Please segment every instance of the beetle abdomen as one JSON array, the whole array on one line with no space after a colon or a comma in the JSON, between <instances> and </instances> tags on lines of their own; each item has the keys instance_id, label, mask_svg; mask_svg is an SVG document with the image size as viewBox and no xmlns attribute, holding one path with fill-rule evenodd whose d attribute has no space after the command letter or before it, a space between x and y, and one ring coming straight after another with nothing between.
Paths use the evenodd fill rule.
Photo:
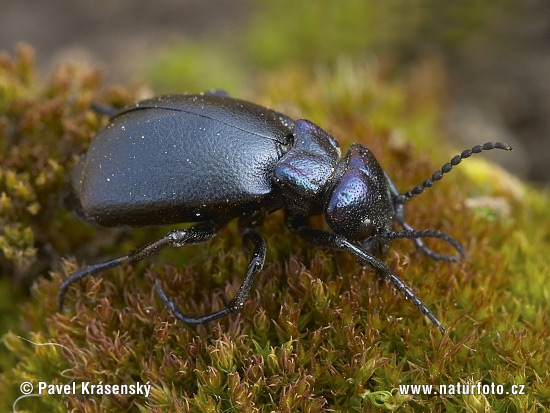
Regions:
<instances>
[{"instance_id":1,"label":"beetle abdomen","mask_svg":"<svg viewBox=\"0 0 550 413\"><path fill-rule=\"evenodd\" d=\"M201 96L196 106L190 100L193 96L172 97L158 105L152 105L147 101L130 108L113 117L111 123L96 136L74 173L72 180L72 190L80 204L80 212L83 218L104 226L161 224L202 221L237 212L251 205L273 201L272 175L276 162L288 149L290 142L287 137L292 129L284 125L275 112L261 108L264 113L254 113L254 106L247 122L228 119L225 113L217 117L215 110L225 99L230 106L240 101L228 98ZM173 105L173 99L180 99L178 108ZM209 112L204 110L204 103L210 104ZM254 127L254 121L262 126L261 130ZM266 113L274 120L265 119ZM180 107L191 106L189 111ZM269 134L270 129L277 132Z\"/></svg>"}]
</instances>

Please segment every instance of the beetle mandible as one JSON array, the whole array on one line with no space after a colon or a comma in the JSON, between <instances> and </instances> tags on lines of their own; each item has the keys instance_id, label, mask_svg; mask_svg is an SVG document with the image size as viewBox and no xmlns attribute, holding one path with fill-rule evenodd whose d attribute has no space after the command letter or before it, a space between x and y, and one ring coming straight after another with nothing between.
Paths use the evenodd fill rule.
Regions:
<instances>
[{"instance_id":1,"label":"beetle mandible","mask_svg":"<svg viewBox=\"0 0 550 413\"><path fill-rule=\"evenodd\" d=\"M294 121L280 113L249 102L232 98L219 90L196 95L166 95L139 102L113 113L109 125L99 131L72 173L68 205L80 218L101 226L138 226L189 222L197 224L187 229L173 230L162 238L124 256L88 266L69 275L59 288L58 307L61 312L68 287L83 278L122 264L139 261L167 246L179 247L212 239L230 220L238 218L243 241L253 244L253 251L244 280L235 297L221 310L200 317L183 314L155 280L156 292L178 320L190 324L202 324L240 310L248 297L254 280L263 267L267 246L258 229L265 214L284 208L286 222L291 231L314 245L352 253L361 264L371 266L382 276L388 279L445 334L445 327L410 288L377 257L393 239L408 238L427 256L437 260L458 261L458 256L438 254L423 243L423 238L439 238L450 244L461 257L465 255L463 247L452 237L439 230L414 230L405 220L404 205L439 180L463 159L482 151L496 149L512 150L507 143L489 142L464 151L419 185L403 193L399 192L369 149L358 143L352 145L342 159L338 142L320 127L305 119ZM308 217L322 213L332 232L309 227ZM403 229L393 230L396 223Z\"/></svg>"}]
</instances>

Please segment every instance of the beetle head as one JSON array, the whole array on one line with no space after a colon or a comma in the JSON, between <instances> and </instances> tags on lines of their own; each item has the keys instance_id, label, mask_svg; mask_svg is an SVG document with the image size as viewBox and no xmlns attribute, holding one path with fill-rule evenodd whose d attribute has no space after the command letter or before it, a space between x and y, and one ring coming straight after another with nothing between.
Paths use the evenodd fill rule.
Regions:
<instances>
[{"instance_id":1,"label":"beetle head","mask_svg":"<svg viewBox=\"0 0 550 413\"><path fill-rule=\"evenodd\" d=\"M339 174L329 193L325 209L325 219L333 231L351 240L364 240L375 235L386 233L391 230L394 216L394 209L391 195L385 175L380 165L372 153L365 146L358 144L353 144L346 155L339 163L338 168L343 172Z\"/></svg>"}]
</instances>

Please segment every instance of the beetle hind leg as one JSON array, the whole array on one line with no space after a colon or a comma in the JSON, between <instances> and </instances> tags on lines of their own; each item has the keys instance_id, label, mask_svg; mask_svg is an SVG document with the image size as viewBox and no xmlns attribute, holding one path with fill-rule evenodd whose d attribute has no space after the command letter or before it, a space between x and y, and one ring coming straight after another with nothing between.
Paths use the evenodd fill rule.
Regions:
<instances>
[{"instance_id":1,"label":"beetle hind leg","mask_svg":"<svg viewBox=\"0 0 550 413\"><path fill-rule=\"evenodd\" d=\"M197 225L188 229L171 231L166 236L139 249L130 251L127 255L109 260L96 264L88 266L71 274L60 286L57 303L58 311L62 311L64 299L67 291L70 286L81 279L120 265L124 263L133 263L141 260L151 255L157 251L167 246L179 247L185 245L199 243L211 239L217 234L219 227L213 223L206 223Z\"/></svg>"},{"instance_id":2,"label":"beetle hind leg","mask_svg":"<svg viewBox=\"0 0 550 413\"><path fill-rule=\"evenodd\" d=\"M263 267L265 261L266 251L266 245L265 241L255 229L245 229L243 232L243 243L250 241L254 246L252 255L245 278L236 295L225 307L218 311L202 316L190 316L182 313L172 300L166 294L159 283L158 279L155 279L155 289L158 295L175 317L180 321L187 324L204 324L241 310L249 296L251 288L256 277Z\"/></svg>"}]
</instances>

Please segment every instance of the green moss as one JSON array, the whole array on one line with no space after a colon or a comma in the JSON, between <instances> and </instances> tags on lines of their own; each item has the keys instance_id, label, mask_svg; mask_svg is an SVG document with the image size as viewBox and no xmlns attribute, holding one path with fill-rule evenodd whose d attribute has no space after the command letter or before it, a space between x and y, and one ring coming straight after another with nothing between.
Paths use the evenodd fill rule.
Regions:
<instances>
[{"instance_id":1,"label":"green moss","mask_svg":"<svg viewBox=\"0 0 550 413\"><path fill-rule=\"evenodd\" d=\"M360 0L341 0L337 2L329 0L282 0L271 2L253 0L249 2L245 20L237 29L234 25L222 26L197 38L188 38L162 47L156 55L148 56L149 63L144 75L155 91L165 93L198 92L214 88L222 88L232 93L236 91L244 92L264 86L256 81L258 71L279 69L295 63L309 67L319 64L337 64L344 55L362 59L366 56L385 55L387 70L401 70L406 63L427 52L448 57L461 56L473 46L490 45L490 50L498 50L504 46L509 47L516 39L515 31L522 11L522 3L518 0L504 0L497 2L470 0L450 4L436 0L416 0L405 2L398 0L387 0L383 3Z\"/></svg>"},{"instance_id":2,"label":"green moss","mask_svg":"<svg viewBox=\"0 0 550 413\"><path fill-rule=\"evenodd\" d=\"M273 68L293 62L309 63L321 60L334 62L343 55L362 55L373 52L388 51L406 59L428 49L442 51L447 54L454 54L481 38L495 42L506 37L509 33L502 33L497 27L507 27L512 24L514 13L521 9L521 4L515 0L507 0L499 2L487 2L471 0L451 4L435 0L417 0L406 2L390 0L382 3L373 1L343 0L336 2L328 0L303 1L281 0L277 2L252 1L254 11L243 43L249 61L259 66ZM500 25L495 27L494 21L499 21Z\"/></svg>"},{"instance_id":3,"label":"green moss","mask_svg":"<svg viewBox=\"0 0 550 413\"><path fill-rule=\"evenodd\" d=\"M219 38L211 40L204 40L197 44L191 42L179 43L160 52L158 56L152 60L146 71L146 76L154 87L159 93L198 92L223 87L226 91L241 90L246 83L250 73L243 64L239 64L240 60L229 54L228 50L234 50L233 46L222 49L219 45ZM190 91L189 85L193 85Z\"/></svg>"},{"instance_id":4,"label":"green moss","mask_svg":"<svg viewBox=\"0 0 550 413\"><path fill-rule=\"evenodd\" d=\"M491 180L479 172L479 165L469 161L406 207L411 225L420 228L437 228L450 233L464 244L469 258L459 265L432 261L415 251L410 242L394 242L385 260L393 271L408 282L451 330L445 338L389 283L380 280L371 268L361 268L350 255L314 248L287 232L281 212L270 215L261 229L269 244L267 262L242 312L205 326L191 327L177 323L152 292L152 280L157 276L185 313L202 314L219 308L237 292L247 264L235 225L231 225L208 244L163 252L155 264L148 262L106 271L103 276L83 280L69 290L66 304L73 311L61 314L55 311L55 298L64 275L54 270L49 278L46 269L33 287L32 298L18 306L22 319L17 331L37 343L54 342L66 347L32 345L10 332L3 336L1 408L8 409L19 395L21 381L63 383L74 380L115 384L151 382L151 396L47 396L22 399L16 407L33 411L89 410L295 411L400 409L424 411L541 410L550 406L550 337L548 324L550 215L550 197L518 183L521 192L507 187L508 175L490 165ZM15 69L14 61L1 67L18 89L5 93L3 119L24 137L4 143L2 177L12 172L21 189L4 182L8 217L12 222L15 255L31 247L40 252L48 242L70 260L62 262L66 274L84 264L70 257L80 248L87 248L84 256L92 262L101 258L100 244L108 244L110 254L121 254L161 235L167 228L135 231L122 242L111 242L119 233L98 231L99 241L75 219L44 200L59 197L61 183L76 157L102 122L86 109L91 101L125 101L133 95L118 88L116 93L100 92L98 81L83 91L82 72L67 69L61 83L56 76L45 89L39 85L32 70ZM370 147L401 189L408 189L429 175L455 151L438 144L428 156L411 139L420 129L426 138L436 142L434 106L411 105L415 90L380 76L375 65L341 61L333 71L308 72L294 66L263 78L263 94L254 100L295 116L308 118L324 126L339 139L344 148L356 140ZM526 395L414 396L400 395L399 384L438 384L477 383L525 384ZM484 194L500 198L510 207L508 216L480 214L466 207L466 199ZM10 211L9 202L27 206L37 202L40 210L35 215L26 208ZM43 154L39 169L28 159L32 153ZM43 171L46 178L42 193L37 188L36 179ZM37 115L44 106L58 108L43 118ZM27 160L10 170L7 159ZM25 142L24 150L15 151L13 142ZM447 252L447 247L436 242L433 248ZM31 227L32 237L24 234Z\"/></svg>"}]
</instances>

